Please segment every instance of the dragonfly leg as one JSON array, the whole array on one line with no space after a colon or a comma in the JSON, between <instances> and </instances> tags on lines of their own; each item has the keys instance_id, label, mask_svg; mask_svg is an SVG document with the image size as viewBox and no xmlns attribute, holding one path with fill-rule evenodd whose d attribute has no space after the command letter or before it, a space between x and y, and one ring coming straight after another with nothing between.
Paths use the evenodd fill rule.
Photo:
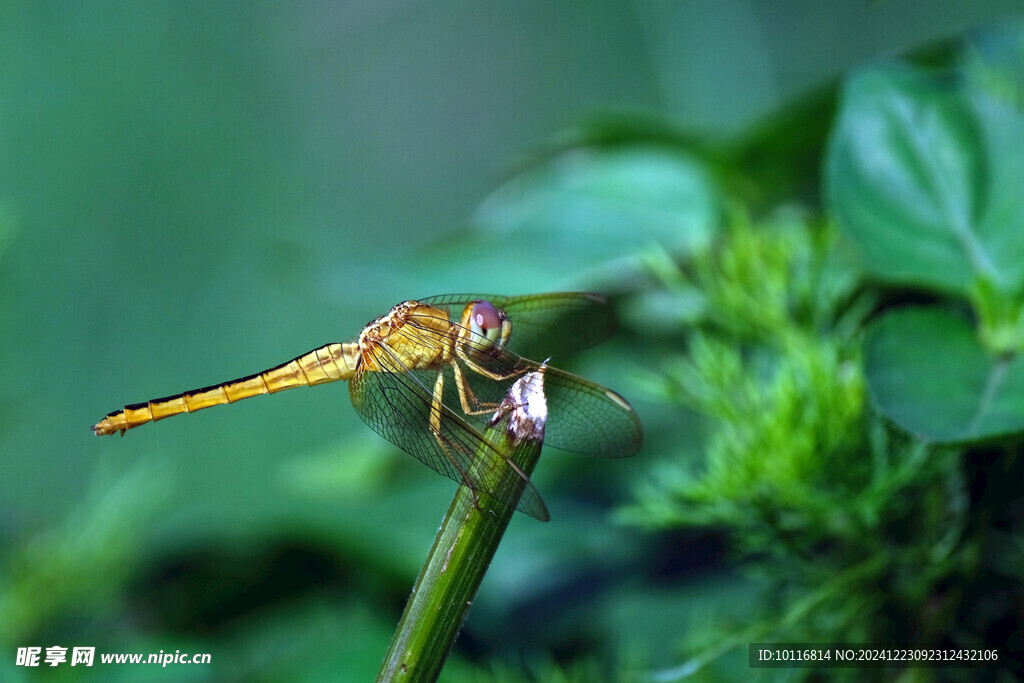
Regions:
<instances>
[{"instance_id":1,"label":"dragonfly leg","mask_svg":"<svg viewBox=\"0 0 1024 683\"><path fill-rule=\"evenodd\" d=\"M480 402L473 393L471 388L465 380L462 370L457 361L452 363L454 377L457 386L462 409L467 414L483 414L497 409L500 404L494 403ZM512 469L525 481L529 482L529 476L511 459L505 456L505 462ZM521 373L511 372L505 377L497 377L497 379L505 379ZM479 409L472 409L469 404L471 400ZM439 392L435 388L435 396ZM471 365L471 369L478 369Z\"/></svg>"},{"instance_id":2,"label":"dragonfly leg","mask_svg":"<svg viewBox=\"0 0 1024 683\"><path fill-rule=\"evenodd\" d=\"M431 401L430 416L429 422L432 435L437 442L442 452L459 474L463 484L472 490L479 488L473 485L468 473L461 467L458 461L451 453L448 445L441 432L442 406L444 379L444 371L439 371L437 376ZM476 506L477 497L474 493L474 502Z\"/></svg>"},{"instance_id":3,"label":"dragonfly leg","mask_svg":"<svg viewBox=\"0 0 1024 683\"><path fill-rule=\"evenodd\" d=\"M460 358L470 370L494 380L505 380L523 374L524 369L514 368L504 372L493 371L475 362L465 353L460 344L455 344L457 359L451 362L462 408L465 413L471 415L477 415L493 411L498 407L498 403L481 402L474 394L472 389L466 381L458 361Z\"/></svg>"},{"instance_id":4,"label":"dragonfly leg","mask_svg":"<svg viewBox=\"0 0 1024 683\"><path fill-rule=\"evenodd\" d=\"M462 369L457 361L452 363L454 379L458 390L459 399L463 412L468 415L478 415L496 410L499 404L493 403L482 402L476 397L468 383L466 382Z\"/></svg>"},{"instance_id":5,"label":"dragonfly leg","mask_svg":"<svg viewBox=\"0 0 1024 683\"><path fill-rule=\"evenodd\" d=\"M498 380L505 380L524 373L524 369L514 368L504 372L490 370L471 359L462 347L462 343L455 343L455 351L458 358L462 360L474 371L491 379Z\"/></svg>"},{"instance_id":6,"label":"dragonfly leg","mask_svg":"<svg viewBox=\"0 0 1024 683\"><path fill-rule=\"evenodd\" d=\"M479 497L476 492L481 490L480 485L474 485L469 475L459 464L456 458L451 455L448 444L441 433L442 404L444 381L444 373L442 369L438 373L431 402L430 421L431 432L445 456L459 473L463 484L471 489L475 508L480 512ZM463 388L471 392L468 386L464 386L463 378L458 363L454 361L455 376L459 391L460 399L464 411L470 414L479 414L495 408L487 408L471 413L468 407L466 398L463 394ZM521 478L529 484L529 478L516 463L509 458L504 456L504 462Z\"/></svg>"}]
</instances>

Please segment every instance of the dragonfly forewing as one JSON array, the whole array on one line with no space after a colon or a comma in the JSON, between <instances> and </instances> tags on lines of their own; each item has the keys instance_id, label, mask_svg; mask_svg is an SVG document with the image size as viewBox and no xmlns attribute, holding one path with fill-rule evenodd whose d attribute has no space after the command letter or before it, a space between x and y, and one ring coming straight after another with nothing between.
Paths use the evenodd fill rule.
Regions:
<instances>
[{"instance_id":1,"label":"dragonfly forewing","mask_svg":"<svg viewBox=\"0 0 1024 683\"><path fill-rule=\"evenodd\" d=\"M439 403L434 398L438 374L442 369L411 369L403 366L399 360L382 352L377 357L385 372L362 371L350 381L350 398L358 414L374 431L436 471L479 492L494 496L501 502L543 521L549 520L548 511L535 487L528 479L524 479L520 498L515 501L496 493L508 489L501 484L511 476L523 478L506 460L503 455L487 445L480 428L473 425L451 407L453 387L443 387L443 400Z\"/></svg>"},{"instance_id":2,"label":"dragonfly forewing","mask_svg":"<svg viewBox=\"0 0 1024 683\"><path fill-rule=\"evenodd\" d=\"M616 329L616 321L613 310L606 297L595 293L566 292L513 296L487 295L445 295L425 298L419 301L447 311L451 320L458 322L463 309L475 300L486 300L505 311L512 324L512 333L508 348L519 356L537 360L551 359L557 363L610 337Z\"/></svg>"},{"instance_id":3,"label":"dragonfly forewing","mask_svg":"<svg viewBox=\"0 0 1024 683\"><path fill-rule=\"evenodd\" d=\"M598 457L629 457L635 455L642 445L643 433L639 418L628 402L612 390L568 372L549 366L544 366L544 390L548 411L545 433L545 445ZM472 396L481 407L493 405L504 397L513 382L527 373L540 369L540 364L522 357L505 349L491 349L489 353L481 352L471 356L473 363L463 364L463 375L467 393ZM506 377L498 381L479 370Z\"/></svg>"}]
</instances>

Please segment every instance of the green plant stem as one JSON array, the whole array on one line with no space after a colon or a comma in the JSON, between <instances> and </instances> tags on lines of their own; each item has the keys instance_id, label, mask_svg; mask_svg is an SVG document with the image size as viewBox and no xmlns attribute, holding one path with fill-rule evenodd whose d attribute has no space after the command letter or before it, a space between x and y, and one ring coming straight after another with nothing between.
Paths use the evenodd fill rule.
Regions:
<instances>
[{"instance_id":1,"label":"green plant stem","mask_svg":"<svg viewBox=\"0 0 1024 683\"><path fill-rule=\"evenodd\" d=\"M432 681L437 678L460 629L514 510L488 495L460 486L445 516L426 561L418 577L378 675L378 681ZM481 447L480 458L493 457L493 451L509 457L527 477L531 474L540 455L546 411L543 406L541 372L536 372L523 378L513 386L498 412L501 417L484 431L487 447ZM515 487L509 500L517 500L525 482L512 468L508 468L498 488ZM539 396L540 402L527 407L527 401L535 401Z\"/></svg>"}]
</instances>

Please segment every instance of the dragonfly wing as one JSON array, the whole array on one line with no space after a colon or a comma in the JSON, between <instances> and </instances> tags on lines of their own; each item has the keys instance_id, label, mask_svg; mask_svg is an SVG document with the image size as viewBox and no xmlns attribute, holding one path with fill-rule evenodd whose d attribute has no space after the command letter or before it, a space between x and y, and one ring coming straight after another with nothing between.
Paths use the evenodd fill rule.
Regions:
<instances>
[{"instance_id":1,"label":"dragonfly wing","mask_svg":"<svg viewBox=\"0 0 1024 683\"><path fill-rule=\"evenodd\" d=\"M554 447L600 457L631 457L639 451L643 440L643 430L636 412L623 398L613 391L568 372L549 367L544 374L544 386L549 415L544 441Z\"/></svg>"},{"instance_id":2,"label":"dragonfly wing","mask_svg":"<svg viewBox=\"0 0 1024 683\"><path fill-rule=\"evenodd\" d=\"M548 365L544 371L544 391L549 411L545 429L545 443L554 447L600 457L628 457L636 454L642 445L643 433L639 418L631 406L618 394L600 385ZM540 365L505 348L496 346L484 337L468 330L463 330L458 334L465 357L458 360L472 408L493 407L506 396L512 383L527 373L539 369ZM430 329L412 320L398 333L416 340L429 339ZM462 414L458 397L445 397L445 404ZM486 421L487 414L465 416L469 421L480 424ZM456 383L450 378L446 383L446 391ZM569 295L538 295L539 298Z\"/></svg>"},{"instance_id":3,"label":"dragonfly wing","mask_svg":"<svg viewBox=\"0 0 1024 683\"><path fill-rule=\"evenodd\" d=\"M617 327L613 310L606 297L595 293L565 292L515 296L458 294L437 296L418 300L424 303L447 310L452 321L459 322L462 311L470 302L480 299L486 300L505 311L512 325L512 331L508 346L515 353L526 358L540 360L551 358L558 362L610 337Z\"/></svg>"},{"instance_id":4,"label":"dragonfly wing","mask_svg":"<svg viewBox=\"0 0 1024 683\"><path fill-rule=\"evenodd\" d=\"M545 444L562 449L600 457L628 457L636 454L642 445L643 433L639 418L628 402L616 393L600 385L563 370L548 366L544 370L544 390L548 411L548 417L545 428ZM500 401L514 381L528 372L539 369L538 363L520 357L506 349L496 350L491 347L491 355L476 355L472 364L463 363L463 375L472 395L481 403L493 403ZM474 364L493 374L504 375L505 379L495 380L472 368ZM480 344L481 349L489 348L484 344Z\"/></svg>"},{"instance_id":5,"label":"dragonfly wing","mask_svg":"<svg viewBox=\"0 0 1024 683\"><path fill-rule=\"evenodd\" d=\"M492 496L509 506L513 504L508 495L498 496L495 491L507 490L506 482L508 477L522 478L518 471L511 467L503 455L487 445L481 433L443 402L441 408L440 430L436 435L430 424L432 395L437 370L409 370L393 359L384 372L360 370L350 382L350 395L352 403L361 418L376 432L436 471L475 490ZM527 478L515 508L543 522L549 519L548 511L535 487ZM453 387L445 387L445 402L451 401ZM388 361L381 353L378 357L383 367Z\"/></svg>"}]
</instances>

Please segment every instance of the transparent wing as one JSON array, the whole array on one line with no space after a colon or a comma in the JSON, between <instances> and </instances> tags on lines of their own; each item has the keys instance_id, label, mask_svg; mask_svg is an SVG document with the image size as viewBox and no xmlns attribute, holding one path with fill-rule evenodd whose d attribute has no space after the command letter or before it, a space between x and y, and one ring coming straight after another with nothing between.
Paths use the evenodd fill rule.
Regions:
<instances>
[{"instance_id":1,"label":"transparent wing","mask_svg":"<svg viewBox=\"0 0 1024 683\"><path fill-rule=\"evenodd\" d=\"M475 294L453 294L429 297L417 300L447 311L451 320L458 324L464 307L474 300L483 299L504 310L512 323L512 331L508 346L511 351L525 358L540 360L551 358L557 363L578 352L603 341L612 335L616 327L614 312L606 297L595 293L575 292L565 292L514 296Z\"/></svg>"},{"instance_id":2,"label":"transparent wing","mask_svg":"<svg viewBox=\"0 0 1024 683\"><path fill-rule=\"evenodd\" d=\"M600 385L565 371L547 365L544 371L544 390L548 411L544 443L554 447L600 457L628 457L636 454L642 445L643 433L639 418L628 402L616 393ZM458 364L470 409L483 411L480 415L464 414L456 389L458 382L450 362L445 369L445 404L449 412L479 426L487 422L494 407L507 394L511 384L528 372L539 369L540 365L503 348L496 347L480 336L464 330L463 356L451 361ZM419 339L426 337L425 331L412 318L398 333ZM454 322L453 331L461 328Z\"/></svg>"},{"instance_id":3,"label":"transparent wing","mask_svg":"<svg viewBox=\"0 0 1024 683\"><path fill-rule=\"evenodd\" d=\"M602 386L565 371L549 366L544 370L544 392L547 404L548 414L545 430L545 444L585 455L600 457L631 457L639 451L643 440L642 426L634 410L620 395ZM491 404L501 400L513 382L527 372L537 369L539 365L506 351L485 366L493 370L497 367L507 368L513 365L520 371L514 378L493 380L475 371L472 365L463 370L464 381L480 403Z\"/></svg>"},{"instance_id":4,"label":"transparent wing","mask_svg":"<svg viewBox=\"0 0 1024 683\"><path fill-rule=\"evenodd\" d=\"M439 431L435 432L431 425L431 404L438 370L414 370L406 368L396 357L387 354L386 347L381 347L382 353L376 356L385 372L359 371L350 382L350 396L357 413L376 432L436 471L475 490L491 495L500 501L542 521L549 520L548 511L535 487L527 480L517 503L508 499L509 495L499 496L496 491L508 489L502 485L509 477L524 478L500 453L487 445L480 431L464 419L451 407L455 387L449 386L450 376L446 378ZM455 394L454 404L460 413L458 398Z\"/></svg>"}]
</instances>

